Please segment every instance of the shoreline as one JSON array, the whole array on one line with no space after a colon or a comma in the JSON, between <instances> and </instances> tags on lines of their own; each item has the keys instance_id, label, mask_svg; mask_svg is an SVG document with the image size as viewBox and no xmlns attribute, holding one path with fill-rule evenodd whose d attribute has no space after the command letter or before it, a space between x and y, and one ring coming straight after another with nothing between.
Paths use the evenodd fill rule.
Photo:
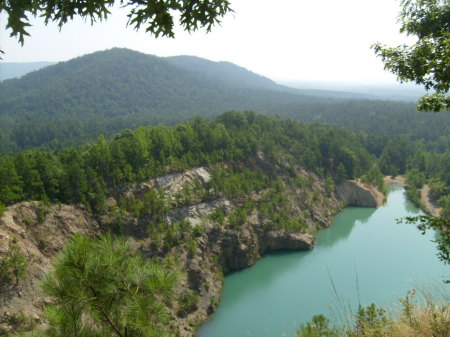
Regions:
<instances>
[{"instance_id":1,"label":"shoreline","mask_svg":"<svg viewBox=\"0 0 450 337\"><path fill-rule=\"evenodd\" d=\"M442 208L437 205L433 200L430 195L430 187L426 184L422 187L421 192L421 203L425 209L426 212L435 217L439 217L442 210Z\"/></svg>"},{"instance_id":2,"label":"shoreline","mask_svg":"<svg viewBox=\"0 0 450 337\"><path fill-rule=\"evenodd\" d=\"M384 179L384 183L386 184L398 186L402 187L406 187L406 180L404 176L394 176L396 177L389 176L385 176Z\"/></svg>"},{"instance_id":3,"label":"shoreline","mask_svg":"<svg viewBox=\"0 0 450 337\"><path fill-rule=\"evenodd\" d=\"M430 187L425 184L420 191L421 195L420 201L421 205L418 205L422 210L431 215L437 217L440 215L442 208L437 205L432 199L430 195ZM394 177L390 176L385 176L384 181L386 184L398 186L405 188L407 188L406 180L404 176L398 176Z\"/></svg>"}]
</instances>

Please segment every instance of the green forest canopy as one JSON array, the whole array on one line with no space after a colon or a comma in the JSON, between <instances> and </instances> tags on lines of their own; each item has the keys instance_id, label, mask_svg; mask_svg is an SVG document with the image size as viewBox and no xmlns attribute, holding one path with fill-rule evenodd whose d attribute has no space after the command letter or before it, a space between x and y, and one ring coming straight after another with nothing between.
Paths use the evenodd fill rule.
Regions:
<instances>
[{"instance_id":1,"label":"green forest canopy","mask_svg":"<svg viewBox=\"0 0 450 337\"><path fill-rule=\"evenodd\" d=\"M350 132L319 125L308 125L303 123L271 116L256 115L252 112L228 112L219 116L209 123L200 118L171 127L162 126L150 127L141 127L134 132L127 130L117 134L109 143L102 137L92 144L85 146L67 148L51 153L34 150L26 150L14 156L0 156L0 203L9 204L22 200L46 200L70 203L83 203L96 211L101 211L106 196L111 189L121 185L143 180L171 172L181 171L187 168L232 160L237 161L246 159L260 151L273 160L299 166L317 173L322 176L330 175L338 179L349 179L359 177L373 168L377 170L374 156L369 154L356 135Z\"/></svg>"}]
</instances>

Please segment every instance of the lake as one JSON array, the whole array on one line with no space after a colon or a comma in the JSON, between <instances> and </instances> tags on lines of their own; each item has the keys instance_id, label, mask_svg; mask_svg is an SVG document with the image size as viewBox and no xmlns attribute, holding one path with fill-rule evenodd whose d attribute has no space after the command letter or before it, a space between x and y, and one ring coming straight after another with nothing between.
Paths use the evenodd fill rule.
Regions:
<instances>
[{"instance_id":1,"label":"lake","mask_svg":"<svg viewBox=\"0 0 450 337\"><path fill-rule=\"evenodd\" d=\"M396 219L409 215L417 215L420 211L407 199L402 188L390 185L387 203L378 209L349 207L336 216L331 227L318 233L315 249L304 252L286 252L267 255L250 268L226 276L220 305L207 323L198 330L197 337L268 337L293 336L297 330L299 325L311 319L313 315L324 314L336 322L344 322L348 312L357 310L359 304L368 305L373 302L378 305L395 307L399 306L398 298L404 296L408 290L433 286L448 290L449 287L443 285L443 279L449 278L450 270L436 257L437 249L432 241L436 234L430 231L423 236L414 225L398 224Z\"/></svg>"}]
</instances>

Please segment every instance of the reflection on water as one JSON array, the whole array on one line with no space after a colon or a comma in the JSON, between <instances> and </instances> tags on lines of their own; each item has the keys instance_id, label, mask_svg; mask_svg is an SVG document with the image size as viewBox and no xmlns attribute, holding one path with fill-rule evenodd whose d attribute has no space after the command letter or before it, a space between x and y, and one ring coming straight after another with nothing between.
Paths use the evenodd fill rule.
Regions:
<instances>
[{"instance_id":1,"label":"reflection on water","mask_svg":"<svg viewBox=\"0 0 450 337\"><path fill-rule=\"evenodd\" d=\"M297 252L291 251L284 252L278 252L270 253L264 256L264 260L271 260L278 261L282 260L282 263L276 268L256 268L251 278L251 282L242 282L240 287L234 288L232 293L229 294L230 298L239 298L244 294L248 295L251 292L257 292L270 287L272 282L276 282L276 280L283 276L283 274L288 272L297 265L299 256L303 258L312 253L312 251ZM247 278L245 274L248 270L240 270L227 275L225 279L234 278Z\"/></svg>"},{"instance_id":2,"label":"reflection on water","mask_svg":"<svg viewBox=\"0 0 450 337\"><path fill-rule=\"evenodd\" d=\"M411 201L407 199L405 190L404 192L403 190L404 196L404 206L407 212L410 213L411 216L416 215L417 215L421 212Z\"/></svg>"},{"instance_id":3,"label":"reflection on water","mask_svg":"<svg viewBox=\"0 0 450 337\"><path fill-rule=\"evenodd\" d=\"M325 230L320 233L317 238L318 242L320 239L320 244L324 246L331 246L335 244L340 240L344 240L349 237L355 225L359 224L363 224L367 223L371 216L376 210L375 208L349 207L335 217L333 224L339 223L339 226L335 226L332 231L328 230Z\"/></svg>"},{"instance_id":4,"label":"reflection on water","mask_svg":"<svg viewBox=\"0 0 450 337\"><path fill-rule=\"evenodd\" d=\"M317 244L313 251L271 254L257 262L253 267L227 276L222 295L222 301L212 319L199 329L197 337L264 337L293 336L299 324L306 322L314 315L322 313L334 318L339 311L329 273L342 300L350 306L356 309L360 300L364 306L374 302L380 305L391 305L399 297L418 284L441 283L448 272L446 267L437 259L433 231L422 235L414 225L398 224L395 219L420 212L407 201L402 189L393 187L389 192L388 201L384 206L377 209L365 208L347 208L336 217L331 228L321 231L317 237ZM355 282L358 274L358 286Z\"/></svg>"}]
</instances>

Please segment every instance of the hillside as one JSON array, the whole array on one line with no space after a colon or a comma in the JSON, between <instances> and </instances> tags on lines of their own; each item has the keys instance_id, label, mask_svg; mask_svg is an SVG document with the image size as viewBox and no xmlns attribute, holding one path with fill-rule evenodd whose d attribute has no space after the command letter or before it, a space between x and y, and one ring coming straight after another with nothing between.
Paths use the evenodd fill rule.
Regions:
<instances>
[{"instance_id":1,"label":"hillside","mask_svg":"<svg viewBox=\"0 0 450 337\"><path fill-rule=\"evenodd\" d=\"M444 136L450 132L450 115L444 112L440 113L416 112L416 103L410 103L374 100L354 100L353 101L337 102L329 103L325 102L315 103L288 103L280 106L272 110L272 112L284 117L296 119L311 123L320 123L345 128L352 131L376 135L386 137L393 137L402 135L406 135L416 140L423 139L427 141L435 141L440 137Z\"/></svg>"},{"instance_id":2,"label":"hillside","mask_svg":"<svg viewBox=\"0 0 450 337\"><path fill-rule=\"evenodd\" d=\"M343 100L346 99L377 99L377 96L372 95L365 93L357 93L349 91L326 90L322 89L306 88L297 88L293 86L279 84L268 78L251 72L246 69L229 62L216 62L201 58L192 56L175 56L165 58L176 65L184 68L188 70L228 85L252 88L261 88L292 93L292 94L308 96L320 98L323 101L328 101L330 98Z\"/></svg>"},{"instance_id":3,"label":"hillside","mask_svg":"<svg viewBox=\"0 0 450 337\"><path fill-rule=\"evenodd\" d=\"M30 147L38 147L45 150L54 150L95 140L101 134L108 138L120 131L146 125L170 125L199 116L210 118L228 110L250 110L305 121L333 125L377 136L388 137L404 135L435 142L439 135L445 135L450 121L448 114L417 114L413 103L366 100L362 100L360 96L330 91L299 90L279 85L269 79L227 62L214 62L196 57L184 56L164 58L148 55L125 49L110 49L56 64L28 74L19 79L4 80L0 84L0 154L11 154ZM378 156L388 141L384 139L372 150Z\"/></svg>"},{"instance_id":4,"label":"hillside","mask_svg":"<svg viewBox=\"0 0 450 337\"><path fill-rule=\"evenodd\" d=\"M145 258L164 263L165 268L179 268L182 275L172 301L156 319L164 326L168 336L193 336L196 327L214 311L218 303L223 282L223 274L251 266L265 253L284 249L299 250L312 249L314 242L313 236L319 229L329 226L333 215L346 204L375 206L382 202L382 196L376 200L365 185L343 180L358 178L377 184L382 178L375 164L375 158L369 155L355 135L346 131L246 112L227 112L208 123L200 118L172 127L142 127L134 132L125 131L117 135L109 143L100 137L95 144L67 149L52 154L38 151L24 151L13 157L0 157L0 201L10 206L5 209L0 208L0 265L11 270L11 256L21 257L21 273L0 273L0 333L34 328L49 320L56 328L59 323L42 310L53 300L43 294L38 281L49 271L57 253L63 250L71 235L79 233L94 237L107 233L114 233L126 238ZM93 324L88 318L77 322L87 328Z\"/></svg>"},{"instance_id":5,"label":"hillside","mask_svg":"<svg viewBox=\"0 0 450 337\"><path fill-rule=\"evenodd\" d=\"M201 58L192 56L176 56L164 58L167 60L177 66L215 80L227 85L254 88L261 88L277 90L282 90L287 88L279 85L270 79L254 73L246 69L229 62L216 62Z\"/></svg>"},{"instance_id":6,"label":"hillside","mask_svg":"<svg viewBox=\"0 0 450 337\"><path fill-rule=\"evenodd\" d=\"M249 84L257 75L242 70L237 81L221 81L175 65L165 59L124 49L113 49L103 52L99 52L56 64L26 75L19 79L6 80L0 83L1 139L2 150L9 149L13 150L42 145L57 139L63 143L80 143L84 140L95 138L101 133L108 135L123 129L149 124L172 124L198 115L212 116L227 110L262 110L285 102L318 101L315 98L253 86L242 87L238 85L244 76L250 77Z\"/></svg>"}]
</instances>

